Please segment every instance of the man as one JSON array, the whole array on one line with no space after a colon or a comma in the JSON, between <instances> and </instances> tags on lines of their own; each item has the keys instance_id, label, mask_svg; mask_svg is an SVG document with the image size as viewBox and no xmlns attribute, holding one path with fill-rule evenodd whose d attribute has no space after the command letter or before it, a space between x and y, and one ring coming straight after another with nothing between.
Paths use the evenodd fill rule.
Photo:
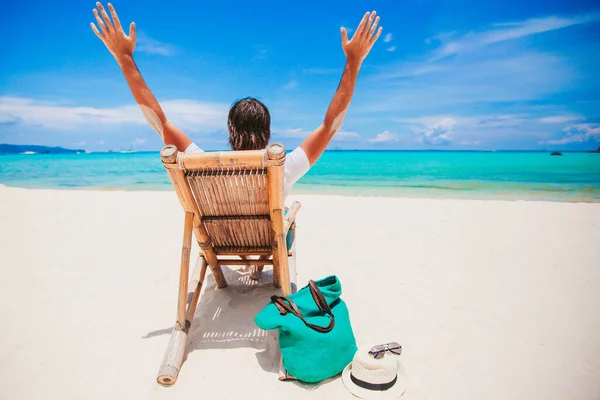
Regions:
<instances>
[{"instance_id":1,"label":"man","mask_svg":"<svg viewBox=\"0 0 600 400\"><path fill-rule=\"evenodd\" d=\"M286 156L285 167L285 196L293 184L303 176L320 157L336 133L341 127L353 95L355 85L362 63L381 34L382 28L377 29L379 18L374 10L364 15L350 41L345 29L341 27L342 45L346 58L346 63L340 83L327 110L323 123L310 134L299 147ZM135 22L130 25L129 35L125 35L114 7L109 2L108 7L112 17L112 22L101 3L97 2L93 12L100 29L92 22L91 27L93 31L102 41L117 61L127 81L135 99L151 127L157 132L165 144L173 144L182 152L191 152L202 151L185 133L173 125L166 117L161 107L143 79L133 59L136 37ZM253 98L246 98L233 103L228 118L229 143L233 150L255 150L267 148L270 137L270 115L266 105ZM258 279L254 272L251 277Z\"/></svg>"}]
</instances>

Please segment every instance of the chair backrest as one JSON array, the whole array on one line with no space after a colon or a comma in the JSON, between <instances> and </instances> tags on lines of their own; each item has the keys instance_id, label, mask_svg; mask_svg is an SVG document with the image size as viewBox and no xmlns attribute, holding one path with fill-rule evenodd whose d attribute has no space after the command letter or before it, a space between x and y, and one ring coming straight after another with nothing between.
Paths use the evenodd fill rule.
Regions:
<instances>
[{"instance_id":1,"label":"chair backrest","mask_svg":"<svg viewBox=\"0 0 600 400\"><path fill-rule=\"evenodd\" d=\"M185 211L194 213L194 232L202 249L212 248L215 254L272 254L275 243L275 234L283 231L283 222L282 218L285 150L281 144L276 143L270 145L267 149L258 151L202 152L186 154L180 152L173 146L167 146L161 150L161 157Z\"/></svg>"}]
</instances>

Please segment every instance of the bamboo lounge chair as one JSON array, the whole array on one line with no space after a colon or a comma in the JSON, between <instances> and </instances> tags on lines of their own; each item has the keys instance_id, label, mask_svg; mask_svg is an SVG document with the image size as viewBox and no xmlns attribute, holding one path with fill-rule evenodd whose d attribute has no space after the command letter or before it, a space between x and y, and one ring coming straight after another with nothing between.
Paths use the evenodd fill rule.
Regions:
<instances>
[{"instance_id":1,"label":"bamboo lounge chair","mask_svg":"<svg viewBox=\"0 0 600 400\"><path fill-rule=\"evenodd\" d=\"M222 288L228 286L220 266L225 265L273 265L273 279L276 287L280 287L283 297L292 293L291 279L295 283L295 257L293 244L287 249L286 237L289 231L292 244L295 231L295 217L301 203L294 202L284 220L284 173L285 151L283 145L275 143L260 151L237 151L218 153L213 152L184 154L171 145L165 146L160 153L163 162L185 213L176 322L157 379L158 383L169 386L175 383L184 358L189 330L193 320L207 268L211 269L217 287ZM202 251L194 272L189 277L192 231ZM248 259L249 256L263 256L261 260ZM230 259L233 255L240 259Z\"/></svg>"}]
</instances>

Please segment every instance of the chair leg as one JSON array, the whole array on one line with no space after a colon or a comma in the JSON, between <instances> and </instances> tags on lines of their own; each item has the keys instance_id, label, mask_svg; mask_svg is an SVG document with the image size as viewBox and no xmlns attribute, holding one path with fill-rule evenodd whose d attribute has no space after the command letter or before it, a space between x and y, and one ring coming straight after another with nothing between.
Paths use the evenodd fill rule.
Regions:
<instances>
[{"instance_id":1,"label":"chair leg","mask_svg":"<svg viewBox=\"0 0 600 400\"><path fill-rule=\"evenodd\" d=\"M180 270L179 291L178 298L176 329L181 330L185 328L185 318L187 295L189 271L191 246L192 231L194 213L185 212L184 234L182 248Z\"/></svg>"},{"instance_id":2,"label":"chair leg","mask_svg":"<svg viewBox=\"0 0 600 400\"><path fill-rule=\"evenodd\" d=\"M291 291L292 294L297 291L297 285L296 262L296 255L295 228L294 224L290 229L290 239L289 241L290 247L288 251L288 262ZM281 352L279 354L279 381L292 380L297 380L284 368Z\"/></svg>"},{"instance_id":3,"label":"chair leg","mask_svg":"<svg viewBox=\"0 0 600 400\"><path fill-rule=\"evenodd\" d=\"M209 267L211 270L214 279L216 284L219 288L224 288L228 285L221 268L221 266L217 265L219 264L213 265L209 263Z\"/></svg>"},{"instance_id":4,"label":"chair leg","mask_svg":"<svg viewBox=\"0 0 600 400\"><path fill-rule=\"evenodd\" d=\"M207 267L207 263L203 256L200 256L188 287L195 288L188 305L183 329L178 329L177 323L173 330L170 340L158 373L157 382L164 386L171 386L176 382L185 354L188 336L198 302L202 286L205 278Z\"/></svg>"},{"instance_id":5,"label":"chair leg","mask_svg":"<svg viewBox=\"0 0 600 400\"><path fill-rule=\"evenodd\" d=\"M159 372L157 379L158 383L168 386L174 384L177 378L179 370L183 361L191 319L189 321L186 314L188 291L189 265L190 259L191 243L194 213L186 212L185 217L180 269L180 275L176 322L165 354ZM205 266L198 271L198 281L195 280L196 273L193 276L190 285L195 284L194 295L198 292L199 297L199 287L203 279L201 271L206 269L205 264L204 257L201 257L200 263ZM195 304L190 306L195 310Z\"/></svg>"},{"instance_id":6,"label":"chair leg","mask_svg":"<svg viewBox=\"0 0 600 400\"><path fill-rule=\"evenodd\" d=\"M285 234L283 230L283 217L282 210L274 210L272 214L274 230L274 234L273 259L274 281L276 287L281 287L283 297L291 293L287 256L288 254Z\"/></svg>"},{"instance_id":7,"label":"chair leg","mask_svg":"<svg viewBox=\"0 0 600 400\"><path fill-rule=\"evenodd\" d=\"M278 253L277 251L273 251L273 282L275 287L278 288L280 287L280 275L279 264L280 266Z\"/></svg>"},{"instance_id":8,"label":"chair leg","mask_svg":"<svg viewBox=\"0 0 600 400\"><path fill-rule=\"evenodd\" d=\"M282 239L278 237L278 242L281 242L277 249L278 256L279 262L279 281L281 289L282 296L287 296L291 294L291 290L290 275L287 252L287 249ZM280 235L283 236L283 234Z\"/></svg>"}]
</instances>

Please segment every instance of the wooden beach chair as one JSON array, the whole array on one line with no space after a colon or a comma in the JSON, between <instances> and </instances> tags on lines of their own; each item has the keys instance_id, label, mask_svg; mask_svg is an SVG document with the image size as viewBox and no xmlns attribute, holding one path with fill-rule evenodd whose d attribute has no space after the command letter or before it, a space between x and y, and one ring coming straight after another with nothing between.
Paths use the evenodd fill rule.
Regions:
<instances>
[{"instance_id":1,"label":"wooden beach chair","mask_svg":"<svg viewBox=\"0 0 600 400\"><path fill-rule=\"evenodd\" d=\"M161 150L160 155L185 213L176 322L157 379L160 384L168 386L175 383L184 358L189 330L193 320L207 268L211 269L216 285L220 288L226 287L227 283L221 269L221 265L273 265L273 279L276 287L281 287L282 296L290 295L292 290L290 279L295 282L295 257L293 244L287 249L286 237L289 231L293 241L295 226L295 217L301 203L294 202L284 219L284 173L285 151L283 145L275 143L260 151L204 152L189 154L178 152L175 146L168 145ZM198 262L193 273L189 275L192 232L201 250ZM262 256L260 260L247 258L250 256Z\"/></svg>"}]
</instances>

